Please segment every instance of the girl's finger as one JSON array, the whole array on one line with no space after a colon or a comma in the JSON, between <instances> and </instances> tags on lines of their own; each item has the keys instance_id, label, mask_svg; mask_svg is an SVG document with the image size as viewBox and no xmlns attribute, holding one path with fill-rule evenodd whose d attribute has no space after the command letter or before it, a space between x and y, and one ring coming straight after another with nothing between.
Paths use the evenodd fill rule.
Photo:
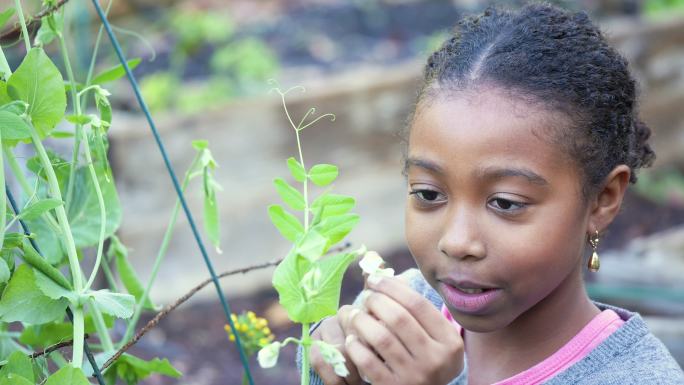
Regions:
<instances>
[{"instance_id":1,"label":"girl's finger","mask_svg":"<svg viewBox=\"0 0 684 385\"><path fill-rule=\"evenodd\" d=\"M325 385L348 385L344 378L337 376L334 372L333 368L323 360L318 348L316 345L313 345L310 350L311 358L311 367L318 375Z\"/></svg>"},{"instance_id":2,"label":"girl's finger","mask_svg":"<svg viewBox=\"0 0 684 385\"><path fill-rule=\"evenodd\" d=\"M358 337L353 334L349 334L346 338L345 347L351 359L359 370L364 376L367 381L376 385L388 384L392 383L393 375L389 368L385 365L375 353L365 345L359 341Z\"/></svg>"},{"instance_id":3,"label":"girl's finger","mask_svg":"<svg viewBox=\"0 0 684 385\"><path fill-rule=\"evenodd\" d=\"M346 360L345 364L349 372L347 376L343 378L344 384L354 385L363 383L356 367L352 361L349 358L344 345L346 335L337 321L334 325L321 331L321 340L339 348ZM328 375L337 377L339 379L343 379L336 375L331 365L326 363ZM328 384L322 376L321 377L326 385Z\"/></svg>"},{"instance_id":4,"label":"girl's finger","mask_svg":"<svg viewBox=\"0 0 684 385\"><path fill-rule=\"evenodd\" d=\"M446 319L433 305L433 304L410 287L396 278L382 277L372 277L368 281L368 285L372 290L383 293L393 299L408 311L416 319L431 338L435 340L439 340L443 338L445 327L451 326Z\"/></svg>"},{"instance_id":5,"label":"girl's finger","mask_svg":"<svg viewBox=\"0 0 684 385\"><path fill-rule=\"evenodd\" d=\"M410 353L402 343L398 337L377 319L365 312L357 309L351 317L350 321L355 332L351 333L371 348L385 361L384 365L392 369L398 370L412 362Z\"/></svg>"},{"instance_id":6,"label":"girl's finger","mask_svg":"<svg viewBox=\"0 0 684 385\"><path fill-rule=\"evenodd\" d=\"M414 357L422 352L428 345L430 341L430 337L413 315L399 303L392 298L381 292L372 292L366 298L364 303L366 308L371 314L385 325L399 340L410 355Z\"/></svg>"}]
</instances>

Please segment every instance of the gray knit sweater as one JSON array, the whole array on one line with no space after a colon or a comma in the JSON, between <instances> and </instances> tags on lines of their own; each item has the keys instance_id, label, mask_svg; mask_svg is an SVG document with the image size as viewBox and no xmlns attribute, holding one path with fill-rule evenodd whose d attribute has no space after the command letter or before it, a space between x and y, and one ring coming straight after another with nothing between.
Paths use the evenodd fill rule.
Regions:
<instances>
[{"instance_id":1,"label":"gray knit sweater","mask_svg":"<svg viewBox=\"0 0 684 385\"><path fill-rule=\"evenodd\" d=\"M684 385L684 372L663 344L650 332L640 315L620 308L599 303L595 303L601 310L612 309L626 322L585 357L545 383L547 385L566 385L570 384L585 385ZM410 284L418 292L433 303L435 307L441 308L443 301L439 295L416 270L412 269ZM464 371L447 385L467 385L467 361ZM321 380L312 370L310 385L324 385Z\"/></svg>"}]
</instances>

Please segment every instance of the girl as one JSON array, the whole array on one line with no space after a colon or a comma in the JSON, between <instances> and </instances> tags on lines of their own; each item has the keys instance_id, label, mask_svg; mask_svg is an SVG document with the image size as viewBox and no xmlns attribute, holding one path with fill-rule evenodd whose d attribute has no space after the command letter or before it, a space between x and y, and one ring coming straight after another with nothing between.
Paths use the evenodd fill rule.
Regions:
<instances>
[{"instance_id":1,"label":"girl","mask_svg":"<svg viewBox=\"0 0 684 385\"><path fill-rule=\"evenodd\" d=\"M327 319L313 333L314 337L342 347L350 374L342 379L313 351L313 384L429 385L462 384L684 384L683 371L637 313L590 301L583 285L584 255L595 251L601 236L618 212L628 183L636 181L635 170L651 164L655 156L646 141L651 131L637 117L634 82L622 57L610 46L584 13L573 13L539 3L514 12L489 9L482 16L461 20L452 37L430 57L424 71L425 81L409 130L405 172L407 178L406 233L408 246L421 272L409 278L409 286L394 278L369 277L367 290L357 301L357 306L343 306L337 316ZM590 270L598 269L598 256L589 258Z\"/></svg>"}]
</instances>

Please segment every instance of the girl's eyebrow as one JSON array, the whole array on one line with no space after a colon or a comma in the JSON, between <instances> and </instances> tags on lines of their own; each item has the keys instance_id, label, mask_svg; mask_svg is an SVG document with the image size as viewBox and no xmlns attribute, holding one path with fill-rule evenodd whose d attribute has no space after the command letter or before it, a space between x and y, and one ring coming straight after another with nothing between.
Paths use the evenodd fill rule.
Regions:
<instances>
[{"instance_id":1,"label":"girl's eyebrow","mask_svg":"<svg viewBox=\"0 0 684 385\"><path fill-rule=\"evenodd\" d=\"M444 174L443 168L432 161L420 158L411 157L406 160L404 166L404 171L408 171L409 167L414 166L426 169L427 170L432 171L438 174Z\"/></svg>"},{"instance_id":2,"label":"girl's eyebrow","mask_svg":"<svg viewBox=\"0 0 684 385\"><path fill-rule=\"evenodd\" d=\"M544 186L549 185L548 181L538 174L527 168L490 166L488 167L483 167L475 170L473 174L480 179L499 179L509 177L524 177L529 183Z\"/></svg>"}]
</instances>

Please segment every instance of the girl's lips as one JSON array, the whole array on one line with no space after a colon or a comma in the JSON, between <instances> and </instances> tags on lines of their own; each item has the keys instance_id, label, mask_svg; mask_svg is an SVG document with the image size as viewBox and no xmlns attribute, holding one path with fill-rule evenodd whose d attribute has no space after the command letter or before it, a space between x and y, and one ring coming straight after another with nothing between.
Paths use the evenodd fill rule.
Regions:
<instances>
[{"instance_id":1,"label":"girl's lips","mask_svg":"<svg viewBox=\"0 0 684 385\"><path fill-rule=\"evenodd\" d=\"M477 293L467 293L460 289L447 283L441 282L440 287L442 293L445 300L453 308L464 313L468 313L472 314L482 312L502 295L502 290L497 288L485 289L481 292Z\"/></svg>"}]
</instances>

